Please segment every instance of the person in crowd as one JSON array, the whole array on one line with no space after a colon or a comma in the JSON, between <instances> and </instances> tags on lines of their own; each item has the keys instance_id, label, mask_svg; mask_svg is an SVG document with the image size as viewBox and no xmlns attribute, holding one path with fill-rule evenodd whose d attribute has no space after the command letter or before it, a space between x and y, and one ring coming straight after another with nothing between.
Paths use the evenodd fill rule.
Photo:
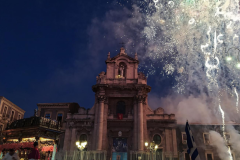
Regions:
<instances>
[{"instance_id":1,"label":"person in crowd","mask_svg":"<svg viewBox=\"0 0 240 160\"><path fill-rule=\"evenodd\" d=\"M10 152L6 154L2 160L20 160L20 159L17 153L16 154L14 149L10 149L9 151Z\"/></svg>"},{"instance_id":2,"label":"person in crowd","mask_svg":"<svg viewBox=\"0 0 240 160\"><path fill-rule=\"evenodd\" d=\"M35 160L40 159L40 154L38 150L38 142L34 142L34 148L30 151L32 152L28 155L28 159L31 160Z\"/></svg>"}]
</instances>

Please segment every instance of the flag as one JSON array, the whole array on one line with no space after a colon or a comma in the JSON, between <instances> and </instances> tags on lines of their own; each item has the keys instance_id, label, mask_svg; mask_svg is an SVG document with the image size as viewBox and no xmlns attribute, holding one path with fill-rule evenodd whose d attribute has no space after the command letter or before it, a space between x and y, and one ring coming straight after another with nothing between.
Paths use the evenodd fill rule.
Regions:
<instances>
[{"instance_id":1,"label":"flag","mask_svg":"<svg viewBox=\"0 0 240 160\"><path fill-rule=\"evenodd\" d=\"M187 139L188 151L187 151L191 158L191 160L200 160L198 153L198 151L196 145L194 141L194 139L192 135L192 133L190 129L190 127L187 121L186 123L185 131L186 133Z\"/></svg>"}]
</instances>

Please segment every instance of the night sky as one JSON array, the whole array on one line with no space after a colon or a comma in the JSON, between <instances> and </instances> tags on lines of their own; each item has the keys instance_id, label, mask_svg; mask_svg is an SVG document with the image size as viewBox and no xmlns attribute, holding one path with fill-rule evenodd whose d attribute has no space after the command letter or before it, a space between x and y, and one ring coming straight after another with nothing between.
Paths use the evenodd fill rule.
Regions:
<instances>
[{"instance_id":1,"label":"night sky","mask_svg":"<svg viewBox=\"0 0 240 160\"><path fill-rule=\"evenodd\" d=\"M107 12L116 8L120 10L122 6L115 1L97 0L56 1L42 0L20 1L2 0L0 3L0 66L1 70L0 87L0 95L5 97L26 111L25 117L32 116L35 108L37 108L37 103L77 102L80 106L88 108L92 107L94 103L94 93L91 88L96 82L96 76L102 71L106 71L105 61L107 57L107 53L111 51L111 58L119 52L121 39L112 40L115 45L110 46L101 44L107 43L102 38L94 40L94 32L91 28L93 21L97 19L101 21ZM149 76L148 83L152 88L152 93L157 93L161 92L160 96L165 94L173 80L159 76Z\"/></svg>"}]
</instances>

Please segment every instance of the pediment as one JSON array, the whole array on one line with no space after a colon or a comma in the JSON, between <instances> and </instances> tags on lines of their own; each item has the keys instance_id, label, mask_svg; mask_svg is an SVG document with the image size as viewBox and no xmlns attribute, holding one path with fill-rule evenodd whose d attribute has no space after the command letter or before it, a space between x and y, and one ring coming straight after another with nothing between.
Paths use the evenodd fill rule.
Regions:
<instances>
[{"instance_id":1,"label":"pediment","mask_svg":"<svg viewBox=\"0 0 240 160\"><path fill-rule=\"evenodd\" d=\"M163 108L160 107L154 110L154 114L163 114L164 112Z\"/></svg>"}]
</instances>

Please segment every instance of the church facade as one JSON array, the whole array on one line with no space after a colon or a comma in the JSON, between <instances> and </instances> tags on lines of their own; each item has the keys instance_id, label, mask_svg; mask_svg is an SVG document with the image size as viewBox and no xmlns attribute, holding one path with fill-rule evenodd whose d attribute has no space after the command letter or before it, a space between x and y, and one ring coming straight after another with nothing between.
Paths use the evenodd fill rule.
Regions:
<instances>
[{"instance_id":1,"label":"church facade","mask_svg":"<svg viewBox=\"0 0 240 160\"><path fill-rule=\"evenodd\" d=\"M74 156L79 159L86 159L75 153L74 155L73 151L83 150L88 152L74 152L88 154L87 158L94 156L89 159L120 160L146 160L150 159L165 160L190 160L187 150L187 140L185 130L185 124L178 124L174 114L166 114L162 108L152 110L148 104L148 94L151 90L151 87L147 85L147 79L143 73L138 72L138 58L136 53L134 58L127 55L122 47L119 54L111 58L109 53L106 61L106 72L101 72L96 78L96 84L91 87L95 95L95 101L93 107L89 109L81 107L76 103L38 103L38 116L54 120L60 122L61 129L64 134L59 137L58 150L70 156ZM223 137L228 137L225 146L231 148L232 160L236 160L240 158L239 150L231 144L235 141L236 135L226 132L222 132L222 124L196 124L190 123L191 128L196 142L200 158L203 160L221 160L217 147L212 140L208 131L215 131ZM230 123L225 124L230 125L238 132L240 131L240 125L234 122Z\"/></svg>"},{"instance_id":2,"label":"church facade","mask_svg":"<svg viewBox=\"0 0 240 160\"><path fill-rule=\"evenodd\" d=\"M178 156L176 129L177 126L174 114L166 114L161 107L153 111L148 104L148 94L151 90L151 87L147 85L147 79L143 73L138 72L138 66L139 62L136 53L134 58L127 55L124 48L122 47L119 54L112 58L111 58L109 53L105 62L107 67L106 72L101 72L96 79L96 84L91 88L95 93L95 101L94 105L91 109L87 109L80 107L78 113L68 114L66 120L66 126L63 150L66 151L70 151L77 150L76 141L87 141L87 145L86 147L88 151L107 151L107 159L115 159L118 153L126 153L124 154L120 155L129 159L129 153L134 152L144 152L153 149L155 146L156 151L167 157L169 156L177 158Z\"/></svg>"}]
</instances>

